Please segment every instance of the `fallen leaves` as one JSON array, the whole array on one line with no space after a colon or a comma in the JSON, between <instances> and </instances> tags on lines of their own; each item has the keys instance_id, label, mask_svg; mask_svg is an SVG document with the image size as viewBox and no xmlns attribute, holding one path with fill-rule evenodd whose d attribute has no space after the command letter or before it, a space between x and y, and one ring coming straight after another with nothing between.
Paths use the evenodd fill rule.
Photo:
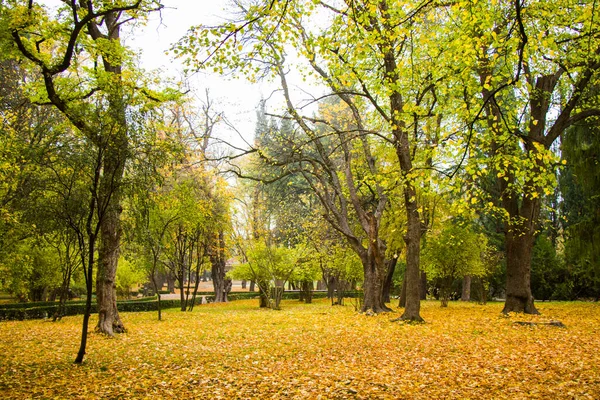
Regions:
<instances>
[{"instance_id":1,"label":"fallen leaves","mask_svg":"<svg viewBox=\"0 0 600 400\"><path fill-rule=\"evenodd\" d=\"M4 398L163 398L169 396L218 399L277 398L306 399L432 399L492 398L496 399L595 398L600 397L600 305L592 303L538 303L542 316L500 315L502 304L477 305L454 302L445 310L436 302L424 302L422 312L426 324L391 323L389 314L368 317L355 313L352 307L330 307L326 300L307 305L285 300L282 311L258 310L255 301L238 301L223 305L205 305L188 314L170 310L164 311L165 321L157 321L155 312L123 314L130 332L113 338L91 333L85 364L78 366L72 364L78 348L80 317L68 317L56 323L38 321L0 322L0 391ZM545 325L552 320L560 320L567 328Z\"/></svg>"}]
</instances>

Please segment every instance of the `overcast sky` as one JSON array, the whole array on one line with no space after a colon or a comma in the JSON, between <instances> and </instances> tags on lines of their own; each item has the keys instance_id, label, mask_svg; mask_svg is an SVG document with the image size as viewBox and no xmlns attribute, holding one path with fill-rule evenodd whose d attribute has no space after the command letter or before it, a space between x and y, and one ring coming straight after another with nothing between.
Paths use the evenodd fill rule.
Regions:
<instances>
[{"instance_id":1,"label":"overcast sky","mask_svg":"<svg viewBox=\"0 0 600 400\"><path fill-rule=\"evenodd\" d=\"M192 25L215 25L222 21L227 15L224 9L227 4L227 0L162 0L165 7L160 14L156 13L152 16L150 21L142 31L136 31L126 38L126 44L134 48L140 49L140 64L145 69L160 69L164 75L168 75L177 78L183 78L183 67L180 61L164 53L183 36ZM252 85L243 80L234 80L230 78L223 78L214 74L198 73L188 78L191 86L199 95L203 95L205 88L209 89L212 98L216 100L216 107L225 112L226 116L249 140L254 132L256 116L256 109L261 97L268 97L270 93L262 93L266 85ZM217 133L223 135L232 135L231 131L222 125Z\"/></svg>"}]
</instances>

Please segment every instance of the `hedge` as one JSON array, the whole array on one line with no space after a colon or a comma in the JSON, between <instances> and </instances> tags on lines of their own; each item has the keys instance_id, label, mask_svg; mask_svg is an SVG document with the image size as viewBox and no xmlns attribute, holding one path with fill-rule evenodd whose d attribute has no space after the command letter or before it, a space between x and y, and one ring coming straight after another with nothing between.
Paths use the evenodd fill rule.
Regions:
<instances>
[{"instance_id":1,"label":"hedge","mask_svg":"<svg viewBox=\"0 0 600 400\"><path fill-rule=\"evenodd\" d=\"M5 320L16 320L41 319L51 317L60 305L56 302L39 302L37 303L21 303L29 306L27 307L8 307L11 305L3 305L0 309L0 321ZM158 309L158 303L156 298L145 298L136 300L118 301L117 305L120 312L127 312L154 311ZM85 302L79 301L75 302L68 302L65 304L64 315L69 316L85 314ZM181 300L172 299L170 300L161 300L161 309L181 307ZM91 307L91 313L97 313L97 306L94 302ZM200 304L201 297L197 297L196 304ZM211 300L208 295L206 297L207 301Z\"/></svg>"},{"instance_id":2,"label":"hedge","mask_svg":"<svg viewBox=\"0 0 600 400\"><path fill-rule=\"evenodd\" d=\"M39 319L47 318L51 317L59 306L59 302L36 302L34 303L16 303L0 305L0 321L7 320L16 320ZM120 312L133 312L156 311L158 307L158 303L156 298L143 298L134 300L118 301L117 305ZM69 316L85 314L85 301L70 301L65 304L64 315ZM228 300L232 301L258 298L260 292L233 292L228 295ZM161 309L173 308L177 308L181 306L181 301L178 299L171 299L167 300L161 300ZM196 298L196 304L200 304L203 296L208 303L214 301L214 292L199 292ZM283 292L282 298L288 300L295 299L299 299L300 292L294 291ZM362 297L362 292L358 291L351 291L344 293L346 298ZM313 291L313 298L325 298L328 294L324 291ZM91 313L97 313L97 306L94 302L91 307Z\"/></svg>"}]
</instances>

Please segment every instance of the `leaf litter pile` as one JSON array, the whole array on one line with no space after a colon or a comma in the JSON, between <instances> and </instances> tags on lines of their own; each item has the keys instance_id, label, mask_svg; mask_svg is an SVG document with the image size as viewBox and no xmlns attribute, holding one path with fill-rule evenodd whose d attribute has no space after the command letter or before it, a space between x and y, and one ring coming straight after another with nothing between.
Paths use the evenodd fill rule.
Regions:
<instances>
[{"instance_id":1,"label":"leaf litter pile","mask_svg":"<svg viewBox=\"0 0 600 400\"><path fill-rule=\"evenodd\" d=\"M484 305L454 303L444 309L436 302L424 302L422 308L425 325L390 322L398 313L367 316L356 313L352 306L331 306L323 300L308 305L284 300L281 311L259 310L256 301L238 301L223 305L205 305L188 314L173 310L164 311L164 321L157 321L153 312L121 314L129 332L112 338L91 332L85 363L79 366L72 364L79 345L81 317L69 317L55 323L44 321L0 322L0 392L3 399L44 398L161 398L244 399L259 398L314 399L460 399L474 398L515 399L600 399L600 305L596 303L537 303L541 316L501 315L502 303ZM549 324L557 319L566 327Z\"/></svg>"}]
</instances>

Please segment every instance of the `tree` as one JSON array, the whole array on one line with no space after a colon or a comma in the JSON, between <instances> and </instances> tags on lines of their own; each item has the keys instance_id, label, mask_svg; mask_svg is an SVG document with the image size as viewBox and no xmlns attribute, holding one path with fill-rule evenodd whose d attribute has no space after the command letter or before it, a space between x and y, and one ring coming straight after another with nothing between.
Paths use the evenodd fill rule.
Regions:
<instances>
[{"instance_id":1,"label":"tree","mask_svg":"<svg viewBox=\"0 0 600 400\"><path fill-rule=\"evenodd\" d=\"M500 197L497 201L487 198L504 215L507 273L505 312L537 313L533 300L530 283L532 250L535 239L543 196L551 195L555 180L554 171L559 161L552 151L552 146L560 135L572 125L599 114L597 94L590 89L596 84L600 49L597 34L597 11L593 2L584 2L572 8L546 1L486 4L467 1L461 4L460 11L456 16L457 25L456 46L460 53L456 58L465 61L462 77L468 83L465 87L466 100L478 99L478 105L464 104L476 114L470 125L470 132L479 148L485 148L484 159L473 159L477 171L484 169L494 176Z\"/></svg>"},{"instance_id":2,"label":"tree","mask_svg":"<svg viewBox=\"0 0 600 400\"><path fill-rule=\"evenodd\" d=\"M131 295L131 288L144 282L146 278L144 274L139 261L134 260L130 261L122 257L120 261L120 267L117 272L116 279L116 284L117 294L124 298L129 299Z\"/></svg>"},{"instance_id":3,"label":"tree","mask_svg":"<svg viewBox=\"0 0 600 400\"><path fill-rule=\"evenodd\" d=\"M316 121L302 115L302 108L291 101L289 87L285 74L289 66L285 61L290 51L306 65L304 76L328 88L328 94L314 96L315 100L334 96L348 108L353 124L351 139L365 144L379 141L394 155L396 172L388 181L389 186L401 184L403 188L404 206L407 219L407 276L409 299L402 319L420 320L419 260L420 240L424 228L416 188L422 178L419 169L435 156L441 126L455 129L452 116L448 112L448 122L442 123L444 113L435 113L447 88L437 88L449 72L436 64L441 52L438 44L447 32L434 26L431 21L442 18L449 7L428 2L414 6L410 4L392 6L385 1L349 1L334 5L309 2L273 3L268 7L252 6L240 8L246 17L240 22L228 24L213 31L202 29L192 33L175 50L190 56L190 63L219 70L236 67L252 79L269 76L278 78L284 94L288 115L309 138L314 139L313 124L335 125L322 116ZM386 310L379 299L380 282L387 274L382 255L379 260L365 267L365 307L379 311ZM377 226L385 206L383 201L380 211L369 210L374 219L369 224L364 212L352 205L367 237L379 236ZM371 155L365 154L363 162L372 175L381 176L384 171L374 163ZM326 20L327 29L315 28L307 29L307 20ZM380 200L388 193L380 192L386 185L374 179L377 184L372 190ZM198 44L209 46L208 58L198 58ZM372 247L367 252L381 255L383 247L376 249ZM448 133L444 140L453 140L454 134Z\"/></svg>"},{"instance_id":4,"label":"tree","mask_svg":"<svg viewBox=\"0 0 600 400\"><path fill-rule=\"evenodd\" d=\"M98 330L108 335L125 330L116 308L115 279L121 234L121 225L120 221L123 177L126 162L130 155L127 112L136 83L124 81L122 72L126 62L125 51L121 44L120 31L125 21L138 19L153 9L160 8L160 3L156 1L130 3L112 2L97 3L90 1L64 3L56 18L49 17L42 7L32 1L15 3L11 11L10 31L15 44L22 56L34 64L42 77L42 87L37 94L39 102L52 104L99 149L101 173L99 177L98 206L102 211L99 254L96 284L97 299L99 310ZM87 58L92 60L103 68L85 68ZM74 71L85 72L81 74L69 74Z\"/></svg>"},{"instance_id":5,"label":"tree","mask_svg":"<svg viewBox=\"0 0 600 400\"><path fill-rule=\"evenodd\" d=\"M440 294L442 307L447 307L451 288L454 281L465 276L482 276L485 272L485 267L483 259L486 248L486 239L484 235L474 232L471 227L462 225L455 221L447 221L439 232L429 238L427 246L424 250L424 268L430 279L439 279L441 288Z\"/></svg>"},{"instance_id":6,"label":"tree","mask_svg":"<svg viewBox=\"0 0 600 400\"><path fill-rule=\"evenodd\" d=\"M246 262L242 264L237 265L230 273L231 278L252 280L256 282L261 292L261 299L266 297L268 307L279 311L284 287L300 264L302 264L305 251L302 247L290 249L285 247L269 245L263 241L259 240L250 243L247 249L240 247ZM263 307L262 300L261 307Z\"/></svg>"}]
</instances>

